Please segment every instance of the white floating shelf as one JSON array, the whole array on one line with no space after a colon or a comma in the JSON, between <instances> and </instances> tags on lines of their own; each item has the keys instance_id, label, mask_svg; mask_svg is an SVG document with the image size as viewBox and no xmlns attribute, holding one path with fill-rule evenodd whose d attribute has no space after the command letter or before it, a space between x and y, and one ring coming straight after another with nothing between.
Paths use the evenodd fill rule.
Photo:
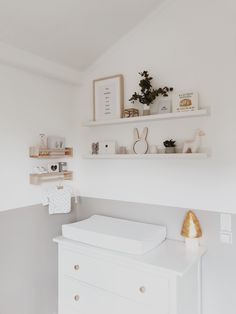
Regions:
<instances>
[{"instance_id":1,"label":"white floating shelf","mask_svg":"<svg viewBox=\"0 0 236 314\"><path fill-rule=\"evenodd\" d=\"M84 126L89 127L99 126L106 125L120 124L133 123L142 122L159 120L172 119L184 118L193 117L203 116L207 115L207 109L200 109L200 110L185 112L176 113L158 114L151 115L127 118L111 119L107 120L95 121L90 121L84 124Z\"/></svg>"},{"instance_id":2,"label":"white floating shelf","mask_svg":"<svg viewBox=\"0 0 236 314\"><path fill-rule=\"evenodd\" d=\"M208 157L207 153L176 153L174 154L102 154L94 155L90 154L86 155L83 155L82 158L87 159L204 159Z\"/></svg>"}]
</instances>

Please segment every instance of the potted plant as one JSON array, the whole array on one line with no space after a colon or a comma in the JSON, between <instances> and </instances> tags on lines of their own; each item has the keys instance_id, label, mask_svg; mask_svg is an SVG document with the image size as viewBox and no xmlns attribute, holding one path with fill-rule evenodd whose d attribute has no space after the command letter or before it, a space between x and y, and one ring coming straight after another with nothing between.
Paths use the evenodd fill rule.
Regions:
<instances>
[{"instance_id":1,"label":"potted plant","mask_svg":"<svg viewBox=\"0 0 236 314\"><path fill-rule=\"evenodd\" d=\"M138 72L141 77L141 79L139 83L140 88L140 92L139 93L135 92L133 94L129 100L133 103L138 100L143 106L143 115L149 115L150 113L150 106L159 95L163 96L164 97L168 97L168 92L173 91L173 87L166 87L162 88L154 89L151 82L153 78L149 75L148 71L144 71L142 72Z\"/></svg>"},{"instance_id":2,"label":"potted plant","mask_svg":"<svg viewBox=\"0 0 236 314\"><path fill-rule=\"evenodd\" d=\"M165 153L169 154L176 153L175 146L176 148L176 141L175 141L171 139L172 140L167 140L163 142L163 143L165 147Z\"/></svg>"}]
</instances>

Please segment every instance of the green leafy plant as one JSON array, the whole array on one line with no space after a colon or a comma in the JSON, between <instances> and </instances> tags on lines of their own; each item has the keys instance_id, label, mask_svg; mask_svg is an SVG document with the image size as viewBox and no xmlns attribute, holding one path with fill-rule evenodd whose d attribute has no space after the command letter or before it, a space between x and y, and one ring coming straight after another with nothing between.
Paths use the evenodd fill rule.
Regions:
<instances>
[{"instance_id":1,"label":"green leafy plant","mask_svg":"<svg viewBox=\"0 0 236 314\"><path fill-rule=\"evenodd\" d=\"M167 140L163 142L164 146L167 147L176 147L176 143L175 145L176 141L175 141L171 139L172 140Z\"/></svg>"},{"instance_id":2,"label":"green leafy plant","mask_svg":"<svg viewBox=\"0 0 236 314\"><path fill-rule=\"evenodd\" d=\"M142 78L139 83L140 89L140 93L134 92L132 96L129 100L133 103L138 100L140 103L148 105L152 104L155 99L160 95L166 97L168 97L168 93L174 89L171 87L166 87L162 88L154 89L151 82L153 78L149 75L148 71L142 71L144 72L139 72L139 74Z\"/></svg>"}]
</instances>

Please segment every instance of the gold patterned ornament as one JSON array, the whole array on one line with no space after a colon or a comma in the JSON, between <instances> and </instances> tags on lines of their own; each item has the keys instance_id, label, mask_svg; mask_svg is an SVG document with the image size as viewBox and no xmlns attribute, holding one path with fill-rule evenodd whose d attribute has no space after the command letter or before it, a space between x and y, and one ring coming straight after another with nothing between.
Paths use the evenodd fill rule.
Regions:
<instances>
[{"instance_id":1,"label":"gold patterned ornament","mask_svg":"<svg viewBox=\"0 0 236 314\"><path fill-rule=\"evenodd\" d=\"M202 235L202 231L201 228L200 223L197 217L193 211L189 210L186 215L182 226L181 234L184 238L185 236L185 243L187 248L190 249L197 249L199 245L199 239Z\"/></svg>"},{"instance_id":2,"label":"gold patterned ornament","mask_svg":"<svg viewBox=\"0 0 236 314\"><path fill-rule=\"evenodd\" d=\"M131 109L124 109L123 112L123 118L136 117L140 116L139 115L139 110L134 108L129 108Z\"/></svg>"}]
</instances>

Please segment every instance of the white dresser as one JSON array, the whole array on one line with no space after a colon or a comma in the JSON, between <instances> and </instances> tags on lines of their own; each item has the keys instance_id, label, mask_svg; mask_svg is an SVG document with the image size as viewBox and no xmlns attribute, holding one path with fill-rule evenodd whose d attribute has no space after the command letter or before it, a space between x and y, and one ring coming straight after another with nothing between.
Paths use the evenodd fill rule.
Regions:
<instances>
[{"instance_id":1,"label":"white dresser","mask_svg":"<svg viewBox=\"0 0 236 314\"><path fill-rule=\"evenodd\" d=\"M59 261L59 314L201 314L201 258L205 251L203 247L196 252L188 252L182 242L167 240L159 247L141 256L135 256L98 248L78 242L67 239L63 237L58 237L54 241L58 243L59 249L58 257Z\"/></svg>"}]
</instances>

